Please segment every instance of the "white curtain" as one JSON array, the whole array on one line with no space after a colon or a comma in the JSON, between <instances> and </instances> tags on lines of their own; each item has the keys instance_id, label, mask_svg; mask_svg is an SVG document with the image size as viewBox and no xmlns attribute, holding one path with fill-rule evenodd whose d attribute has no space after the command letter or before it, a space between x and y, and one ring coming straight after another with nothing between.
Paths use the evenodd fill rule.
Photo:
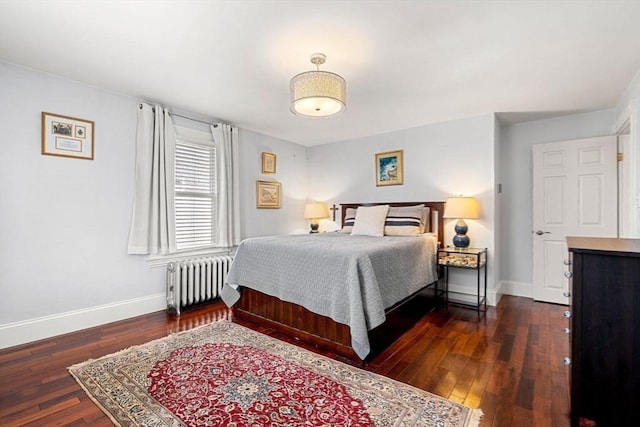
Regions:
<instances>
[{"instance_id":1,"label":"white curtain","mask_svg":"<svg viewBox=\"0 0 640 427\"><path fill-rule=\"evenodd\" d=\"M239 179L237 129L227 124L218 123L210 126L216 148L217 166L216 170L218 187L217 202L218 209L217 214L217 233L216 240L218 245L229 247L239 245L240 239Z\"/></svg>"},{"instance_id":2,"label":"white curtain","mask_svg":"<svg viewBox=\"0 0 640 427\"><path fill-rule=\"evenodd\" d=\"M135 196L133 214L129 236L128 254L168 254L176 251L175 229L175 206L174 187L176 134L174 126L168 110L158 105L154 106L142 103L139 109L136 142Z\"/></svg>"}]
</instances>

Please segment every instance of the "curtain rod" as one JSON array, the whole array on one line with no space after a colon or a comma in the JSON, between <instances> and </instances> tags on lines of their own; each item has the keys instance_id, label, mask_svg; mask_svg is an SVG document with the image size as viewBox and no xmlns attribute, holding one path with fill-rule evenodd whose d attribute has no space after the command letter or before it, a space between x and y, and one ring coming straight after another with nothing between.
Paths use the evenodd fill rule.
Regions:
<instances>
[{"instance_id":1,"label":"curtain rod","mask_svg":"<svg viewBox=\"0 0 640 427\"><path fill-rule=\"evenodd\" d=\"M218 126L218 123L213 123L200 120L189 117L174 113L170 112L169 115L178 117L197 122L216 127ZM140 110L143 106L143 104L139 104L139 105ZM155 107L152 107L152 110L155 111Z\"/></svg>"},{"instance_id":2,"label":"curtain rod","mask_svg":"<svg viewBox=\"0 0 640 427\"><path fill-rule=\"evenodd\" d=\"M189 117L173 113L170 112L170 115L173 116L182 118L196 122L203 123L203 124L212 125L217 128L218 124L216 123L207 122Z\"/></svg>"}]
</instances>

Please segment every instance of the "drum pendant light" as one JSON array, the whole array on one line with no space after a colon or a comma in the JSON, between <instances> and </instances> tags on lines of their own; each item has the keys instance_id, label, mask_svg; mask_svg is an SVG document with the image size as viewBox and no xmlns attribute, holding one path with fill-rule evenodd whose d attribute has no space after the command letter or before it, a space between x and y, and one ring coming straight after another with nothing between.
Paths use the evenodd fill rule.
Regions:
<instances>
[{"instance_id":1,"label":"drum pendant light","mask_svg":"<svg viewBox=\"0 0 640 427\"><path fill-rule=\"evenodd\" d=\"M316 53L311 56L310 62L316 65L316 70L301 73L293 77L290 82L290 109L294 114L305 117L318 118L322 118L334 116L343 112L346 108L346 82L340 75L333 73L319 70L319 65L323 64L326 60L326 56L321 53Z\"/></svg>"}]
</instances>

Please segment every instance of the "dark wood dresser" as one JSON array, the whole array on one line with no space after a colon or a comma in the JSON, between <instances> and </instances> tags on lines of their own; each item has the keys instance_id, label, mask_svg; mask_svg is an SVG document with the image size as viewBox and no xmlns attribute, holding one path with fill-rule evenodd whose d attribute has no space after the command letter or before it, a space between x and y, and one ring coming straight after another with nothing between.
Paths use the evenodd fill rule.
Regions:
<instances>
[{"instance_id":1,"label":"dark wood dresser","mask_svg":"<svg viewBox=\"0 0 640 427\"><path fill-rule=\"evenodd\" d=\"M570 318L571 356L566 361L570 366L571 427L599 427L640 425L640 239L591 238L567 237L569 271L565 274L570 278L570 307L565 316Z\"/></svg>"}]
</instances>

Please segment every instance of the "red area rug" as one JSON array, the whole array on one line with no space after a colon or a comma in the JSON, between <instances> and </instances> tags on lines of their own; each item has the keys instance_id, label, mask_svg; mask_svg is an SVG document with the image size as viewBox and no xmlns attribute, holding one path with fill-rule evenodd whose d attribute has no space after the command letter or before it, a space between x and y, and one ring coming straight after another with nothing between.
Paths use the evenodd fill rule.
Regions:
<instances>
[{"instance_id":1,"label":"red area rug","mask_svg":"<svg viewBox=\"0 0 640 427\"><path fill-rule=\"evenodd\" d=\"M474 427L478 425L481 412L396 381L327 358L226 321L222 321L177 334L107 356L70 367L69 371L87 393L117 426L134 426L385 426Z\"/></svg>"}]
</instances>

